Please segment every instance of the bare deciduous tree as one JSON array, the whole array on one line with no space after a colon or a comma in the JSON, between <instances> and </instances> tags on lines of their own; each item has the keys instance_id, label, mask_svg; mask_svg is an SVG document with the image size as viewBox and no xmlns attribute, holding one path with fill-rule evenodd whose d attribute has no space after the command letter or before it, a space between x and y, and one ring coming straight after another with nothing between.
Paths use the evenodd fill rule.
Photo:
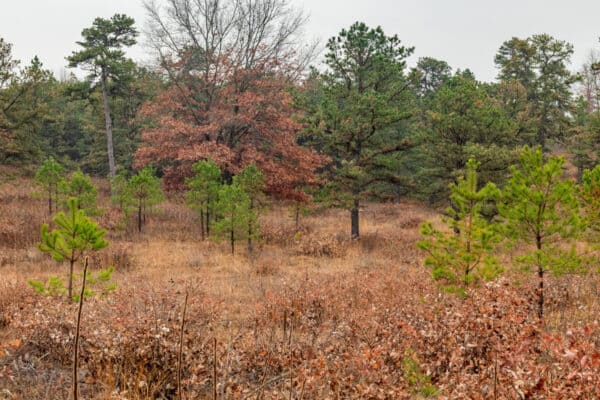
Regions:
<instances>
[{"instance_id":1,"label":"bare deciduous tree","mask_svg":"<svg viewBox=\"0 0 600 400\"><path fill-rule=\"evenodd\" d=\"M307 44L303 41L303 28L307 20L307 16L290 5L288 0L166 0L160 3L155 0L147 0L145 6L149 19L146 32L148 44L156 53L161 64L171 78L185 74L201 77L206 81L207 90L202 94L210 100L210 83L218 81L218 77L239 69L249 70L262 69L268 64L273 71L290 73L290 78L296 78L316 56L317 43ZM172 62L191 52L194 57L187 57L184 65ZM286 60L285 68L277 63Z\"/></svg>"},{"instance_id":2,"label":"bare deciduous tree","mask_svg":"<svg viewBox=\"0 0 600 400\"><path fill-rule=\"evenodd\" d=\"M581 77L580 88L580 93L588 103L588 112L600 112L600 52L596 50L591 50L580 72Z\"/></svg>"}]
</instances>

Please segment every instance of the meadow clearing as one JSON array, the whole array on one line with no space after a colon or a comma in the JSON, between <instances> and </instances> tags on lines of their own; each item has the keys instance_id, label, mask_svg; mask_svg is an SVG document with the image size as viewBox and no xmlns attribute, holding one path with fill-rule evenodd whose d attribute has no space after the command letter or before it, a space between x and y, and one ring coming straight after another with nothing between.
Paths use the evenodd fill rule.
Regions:
<instances>
[{"instance_id":1,"label":"meadow clearing","mask_svg":"<svg viewBox=\"0 0 600 400\"><path fill-rule=\"evenodd\" d=\"M273 203L261 219L262 241L250 255L242 245L232 257L226 244L199 240L197 216L174 197L156 208L142 234L124 228L118 212L109 206L107 185L100 182L100 205L106 207L97 219L108 231L109 246L90 259L91 270L113 265L117 290L85 299L82 318L79 381L83 399L139 399L178 398L178 386L184 399L333 399L470 398L477 399L598 398L597 381L600 373L598 313L600 309L597 274L566 276L547 282L547 312L543 324L536 319L533 281L516 271L507 272L499 280L470 289L466 297L439 291L417 247L421 222L440 220L437 212L409 199L387 204L368 203L361 211L363 236L356 242L349 241L346 210L320 210L301 217L298 230L289 206ZM64 275L67 269L36 249L40 225L49 218L43 200L31 195L35 189L30 181L20 179L7 182L1 187L0 262L0 399L64 399L70 397L71 361L77 306L58 297L37 295L26 281ZM181 348L181 320L186 294L188 298ZM504 255L501 262L509 268L514 248Z\"/></svg>"}]
</instances>

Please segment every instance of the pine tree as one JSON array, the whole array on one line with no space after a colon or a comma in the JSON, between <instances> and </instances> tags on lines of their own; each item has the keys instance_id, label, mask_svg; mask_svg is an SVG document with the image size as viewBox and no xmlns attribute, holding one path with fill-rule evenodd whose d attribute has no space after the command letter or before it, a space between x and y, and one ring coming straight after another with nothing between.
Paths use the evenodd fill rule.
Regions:
<instances>
[{"instance_id":1,"label":"pine tree","mask_svg":"<svg viewBox=\"0 0 600 400\"><path fill-rule=\"evenodd\" d=\"M525 39L514 38L503 43L495 58L495 63L500 70L499 79L505 82L519 81L527 91L528 99L533 108L532 117L535 123L535 143L547 151L547 139L563 139L569 131L568 127L569 123L568 117L571 107L571 100L570 85L576 81L576 76L569 71L568 66L574 51L572 44L558 40L547 34L538 34Z\"/></svg>"},{"instance_id":2,"label":"pine tree","mask_svg":"<svg viewBox=\"0 0 600 400\"><path fill-rule=\"evenodd\" d=\"M345 199L345 206L350 210L351 224L351 236L355 239L359 237L359 212L361 199L378 196L380 184L403 184L400 174L400 155L411 146L409 123L414 105L409 83L405 73L406 59L414 49L402 46L397 36L386 36L380 27L372 29L358 22L328 41L326 59L328 70L317 77L320 82L312 96L319 99L308 112L309 127L307 134L315 146L333 158L330 180L338 193Z\"/></svg>"},{"instance_id":3,"label":"pine tree","mask_svg":"<svg viewBox=\"0 0 600 400\"><path fill-rule=\"evenodd\" d=\"M117 204L120 210L126 214L127 214L128 188L128 181L126 172L124 170L120 170L117 174L111 181L112 194L111 199L113 203Z\"/></svg>"},{"instance_id":4,"label":"pine tree","mask_svg":"<svg viewBox=\"0 0 600 400\"><path fill-rule=\"evenodd\" d=\"M114 178L116 174L116 169L113 140L113 123L111 115L109 92L109 80L119 80L123 75L127 75L133 68L133 62L125 57L124 48L135 44L138 33L134 26L134 19L122 14L115 14L111 19L95 18L92 27L82 30L83 41L76 43L84 48L77 52L73 52L71 56L67 58L70 67L82 67L90 72L89 81L99 79L102 92L106 129L108 162L110 178Z\"/></svg>"},{"instance_id":5,"label":"pine tree","mask_svg":"<svg viewBox=\"0 0 600 400\"><path fill-rule=\"evenodd\" d=\"M591 239L595 242L600 234L600 165L596 165L592 170L585 170L583 173L582 181L580 189L580 196L588 226L592 235Z\"/></svg>"},{"instance_id":6,"label":"pine tree","mask_svg":"<svg viewBox=\"0 0 600 400\"><path fill-rule=\"evenodd\" d=\"M41 252L48 253L56 260L60 262L65 261L69 261L68 294L68 298L73 299L72 284L74 268L74 264L90 252L100 250L108 246L108 242L104 240L105 230L98 227L97 223L86 216L85 211L78 208L78 201L74 198L70 198L67 203L68 207L68 213L60 212L52 219L57 228L50 232L47 224L42 225L41 230L42 243L38 246Z\"/></svg>"},{"instance_id":7,"label":"pine tree","mask_svg":"<svg viewBox=\"0 0 600 400\"><path fill-rule=\"evenodd\" d=\"M65 171L64 167L53 158L51 157L45 160L38 170L35 177L35 181L47 194L49 216L52 215L53 209L53 203L55 208L58 198L60 184L64 179L64 175Z\"/></svg>"},{"instance_id":8,"label":"pine tree","mask_svg":"<svg viewBox=\"0 0 600 400\"><path fill-rule=\"evenodd\" d=\"M191 208L199 212L200 218L201 238L210 237L211 216L214 218L215 205L218 199L218 195L221 185L221 171L217 165L211 160L201 160L194 164L192 168L194 176L186 180L186 184L188 191L186 195L187 201Z\"/></svg>"},{"instance_id":9,"label":"pine tree","mask_svg":"<svg viewBox=\"0 0 600 400\"><path fill-rule=\"evenodd\" d=\"M155 176L153 168L148 166L141 170L135 175L130 178L127 185L127 196L129 205L134 207L137 211L137 220L138 232L141 232L143 226L146 222L147 209L163 201L163 193L161 187L161 179Z\"/></svg>"},{"instance_id":10,"label":"pine tree","mask_svg":"<svg viewBox=\"0 0 600 400\"><path fill-rule=\"evenodd\" d=\"M80 169L72 173L68 180L62 181L60 190L66 198L63 205L68 206L68 199L73 198L76 200L76 204L78 208L84 210L89 214L95 214L97 211L96 207L97 203L97 189L88 175L84 174Z\"/></svg>"},{"instance_id":11,"label":"pine tree","mask_svg":"<svg viewBox=\"0 0 600 400\"><path fill-rule=\"evenodd\" d=\"M440 87L431 101L427 114L421 149L425 157L424 164L418 173L423 186L422 190L432 204L447 199L449 185L465 173L464 168L469 158L473 157L481 163L479 178L483 183L491 181L502 183L509 167L516 157L515 147L519 140L517 126L513 120L508 117L497 100L493 99L487 92L485 85L464 74L457 74Z\"/></svg>"},{"instance_id":12,"label":"pine tree","mask_svg":"<svg viewBox=\"0 0 600 400\"><path fill-rule=\"evenodd\" d=\"M464 290L465 286L481 280L491 280L502 272L493 251L500 238L493 223L489 222L481 213L486 204L498 197L499 191L493 183L488 183L482 188L478 190L477 162L473 159L468 159L465 176L459 178L457 184L450 184L451 198L454 207L447 209L448 217L443 219L447 226L445 230L437 230L430 221L421 226L421 232L426 238L418 243L419 247L427 253L425 264L432 268L434 279L444 281L448 288Z\"/></svg>"},{"instance_id":13,"label":"pine tree","mask_svg":"<svg viewBox=\"0 0 600 400\"><path fill-rule=\"evenodd\" d=\"M223 185L219 191L218 200L216 207L219 219L214 225L213 233L213 237L218 240L223 239L228 239L231 247L231 253L235 254L235 242L248 237L248 227L255 223L256 219L256 215L250 209L250 197L239 184L234 183L230 185Z\"/></svg>"},{"instance_id":14,"label":"pine tree","mask_svg":"<svg viewBox=\"0 0 600 400\"><path fill-rule=\"evenodd\" d=\"M252 239L257 236L259 227L257 216L261 209L265 204L265 197L264 193L266 188L264 180L264 175L253 163L244 168L241 172L234 177L233 182L241 187L244 192L249 196L249 213L255 216L255 218L248 218L248 225L247 240L248 242L248 251L252 253Z\"/></svg>"},{"instance_id":15,"label":"pine tree","mask_svg":"<svg viewBox=\"0 0 600 400\"><path fill-rule=\"evenodd\" d=\"M564 178L564 169L565 159L561 157L549 157L545 160L540 146L533 150L526 146L521 152L518 165L511 168L511 176L505 187L499 206L500 215L505 219L505 234L516 242L535 246L533 250L518 259L527 270L535 269L538 277L538 316L543 319L544 299L544 276L548 272L558 275L570 272L578 272L582 267L581 259L576 253L573 241L581 235L586 225L580 213L580 206L577 196L577 189L574 182Z\"/></svg>"}]
</instances>

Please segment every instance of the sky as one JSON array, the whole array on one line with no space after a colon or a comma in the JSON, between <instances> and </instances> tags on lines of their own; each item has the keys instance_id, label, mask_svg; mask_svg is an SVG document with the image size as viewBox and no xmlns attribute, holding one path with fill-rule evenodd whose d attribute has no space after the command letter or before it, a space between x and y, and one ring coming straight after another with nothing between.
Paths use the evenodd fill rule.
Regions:
<instances>
[{"instance_id":1,"label":"sky","mask_svg":"<svg viewBox=\"0 0 600 400\"><path fill-rule=\"evenodd\" d=\"M310 18L305 30L307 37L318 38L324 44L327 39L359 19L370 26L380 25L388 35L397 34L405 45L415 47L415 52L408 63L413 65L419 57L429 56L447 61L454 68L471 69L480 80L493 81L497 74L493 61L494 55L502 43L514 36L525 37L538 33L548 33L556 38L570 42L575 46L571 69L578 70L592 49L600 50L600 1L594 0L395 0L288 0L309 14ZM90 26L95 17L107 18L116 13L124 13L133 17L142 30L146 17L141 0L3 0L0 16L0 37L13 44L13 52L16 58L28 63L34 55L38 55L46 67L59 76L66 65L64 58L77 48L76 41L80 39L81 29ZM149 61L147 51L142 45L138 45L128 53L136 61Z\"/></svg>"}]
</instances>

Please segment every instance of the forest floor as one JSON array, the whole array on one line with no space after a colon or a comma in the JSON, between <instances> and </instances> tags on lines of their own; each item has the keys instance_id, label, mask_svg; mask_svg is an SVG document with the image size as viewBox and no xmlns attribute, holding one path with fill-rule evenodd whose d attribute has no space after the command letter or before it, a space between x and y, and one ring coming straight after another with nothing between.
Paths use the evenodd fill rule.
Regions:
<instances>
[{"instance_id":1,"label":"forest floor","mask_svg":"<svg viewBox=\"0 0 600 400\"><path fill-rule=\"evenodd\" d=\"M501 258L507 272L496 282L473 288L463 297L439 291L416 246L421 222L440 219L435 211L409 199L395 204L367 204L361 211L361 240L348 241L349 212L328 209L301 217L298 231L288 206L273 204L261 219L263 239L250 254L242 242L232 256L227 244L201 240L196 215L173 199L165 203L154 212L141 234L123 231L120 215L108 206L106 187L102 188L100 205L106 208L97 221L109 230L109 246L91 259L92 270L114 265L117 289L108 295L86 298L82 317L80 387L84 399L175 399L180 385L183 399L396 399L406 398L487 399L600 399L600 326L600 279L596 273L547 280L547 312L543 322L536 318L533 289L535 282L512 267L512 249ZM77 306L59 298L36 295L26 281L66 275L66 267L37 251L40 224L49 220L44 201L31 196L34 188L29 181L15 180L0 185L0 399L70 399L72 351ZM186 294L188 298L179 364L181 320Z\"/></svg>"}]
</instances>

